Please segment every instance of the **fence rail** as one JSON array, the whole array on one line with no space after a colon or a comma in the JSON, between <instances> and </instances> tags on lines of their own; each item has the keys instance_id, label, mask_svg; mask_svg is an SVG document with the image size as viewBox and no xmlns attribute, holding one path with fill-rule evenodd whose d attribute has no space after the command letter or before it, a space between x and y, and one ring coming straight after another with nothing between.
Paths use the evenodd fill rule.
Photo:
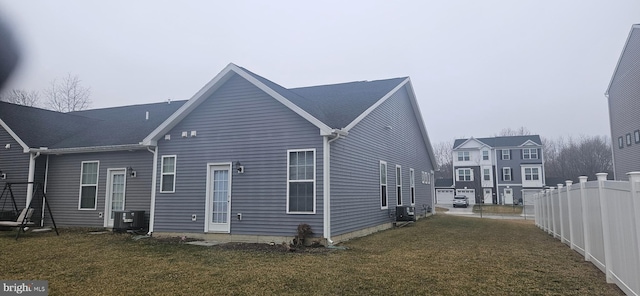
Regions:
<instances>
[{"instance_id":1,"label":"fence rail","mask_svg":"<svg viewBox=\"0 0 640 296\"><path fill-rule=\"evenodd\" d=\"M614 283L628 295L640 296L640 172L627 173L630 181L608 181L606 172L597 174L597 180L588 182L586 176L579 177L580 183L574 184L570 181L545 190L534 196L535 225L567 245L572 249L584 256L585 260L591 262L605 273L607 283Z\"/></svg>"}]
</instances>

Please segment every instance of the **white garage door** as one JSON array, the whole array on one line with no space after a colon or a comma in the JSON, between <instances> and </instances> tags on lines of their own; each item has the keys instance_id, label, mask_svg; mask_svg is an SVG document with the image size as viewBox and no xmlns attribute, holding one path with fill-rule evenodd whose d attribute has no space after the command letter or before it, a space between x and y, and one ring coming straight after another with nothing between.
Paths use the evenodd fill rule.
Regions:
<instances>
[{"instance_id":1,"label":"white garage door","mask_svg":"<svg viewBox=\"0 0 640 296\"><path fill-rule=\"evenodd\" d=\"M476 203L475 196L475 189L456 189L456 195L463 195L467 196L469 200L469 204L472 205Z\"/></svg>"},{"instance_id":2,"label":"white garage door","mask_svg":"<svg viewBox=\"0 0 640 296\"><path fill-rule=\"evenodd\" d=\"M453 202L454 194L454 190L452 189L436 189L436 203L446 204L451 203Z\"/></svg>"}]
</instances>

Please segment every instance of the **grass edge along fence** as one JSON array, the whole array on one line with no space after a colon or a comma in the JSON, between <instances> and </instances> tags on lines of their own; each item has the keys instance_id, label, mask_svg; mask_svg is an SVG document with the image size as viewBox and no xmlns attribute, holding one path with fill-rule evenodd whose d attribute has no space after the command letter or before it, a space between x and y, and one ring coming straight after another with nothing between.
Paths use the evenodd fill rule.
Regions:
<instances>
[{"instance_id":1,"label":"grass edge along fence","mask_svg":"<svg viewBox=\"0 0 640 296\"><path fill-rule=\"evenodd\" d=\"M544 190L534 196L535 225L567 245L572 249L584 256L585 260L595 264L605 275L608 283L614 283L628 295L640 295L640 172L628 172L629 181L606 181L607 173L598 173L596 181L587 181L587 176L579 176L579 183L575 184L571 181Z\"/></svg>"}]
</instances>

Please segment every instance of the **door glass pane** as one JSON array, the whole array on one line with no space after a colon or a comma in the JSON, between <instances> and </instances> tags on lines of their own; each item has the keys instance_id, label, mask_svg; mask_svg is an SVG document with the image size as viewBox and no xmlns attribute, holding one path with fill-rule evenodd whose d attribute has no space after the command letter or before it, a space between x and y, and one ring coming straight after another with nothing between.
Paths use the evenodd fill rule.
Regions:
<instances>
[{"instance_id":1,"label":"door glass pane","mask_svg":"<svg viewBox=\"0 0 640 296\"><path fill-rule=\"evenodd\" d=\"M120 211L124 210L124 186L125 174L114 174L112 178L111 193L111 219L115 218L114 217L114 211Z\"/></svg>"},{"instance_id":2,"label":"door glass pane","mask_svg":"<svg viewBox=\"0 0 640 296\"><path fill-rule=\"evenodd\" d=\"M228 195L229 187L228 189L229 174L229 170L214 170L213 175L213 188L212 192L213 196L212 203L212 223L226 223L228 218L227 207L228 209Z\"/></svg>"}]
</instances>

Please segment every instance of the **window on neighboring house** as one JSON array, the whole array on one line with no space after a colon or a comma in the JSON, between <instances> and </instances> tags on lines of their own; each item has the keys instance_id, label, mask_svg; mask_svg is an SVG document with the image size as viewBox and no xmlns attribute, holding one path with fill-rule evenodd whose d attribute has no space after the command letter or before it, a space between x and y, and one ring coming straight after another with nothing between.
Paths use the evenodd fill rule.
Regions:
<instances>
[{"instance_id":1,"label":"window on neighboring house","mask_svg":"<svg viewBox=\"0 0 640 296\"><path fill-rule=\"evenodd\" d=\"M489 181L491 180L490 169L483 169L483 177L485 181Z\"/></svg>"},{"instance_id":2,"label":"window on neighboring house","mask_svg":"<svg viewBox=\"0 0 640 296\"><path fill-rule=\"evenodd\" d=\"M397 205L402 205L402 183L401 166L397 165L396 166L396 189Z\"/></svg>"},{"instance_id":3,"label":"window on neighboring house","mask_svg":"<svg viewBox=\"0 0 640 296\"><path fill-rule=\"evenodd\" d=\"M415 205L415 174L414 169L410 168L410 201L411 205Z\"/></svg>"},{"instance_id":4,"label":"window on neighboring house","mask_svg":"<svg viewBox=\"0 0 640 296\"><path fill-rule=\"evenodd\" d=\"M458 154L458 161L469 161L470 159L469 151L459 151Z\"/></svg>"},{"instance_id":5,"label":"window on neighboring house","mask_svg":"<svg viewBox=\"0 0 640 296\"><path fill-rule=\"evenodd\" d=\"M473 174L471 169L469 168L460 168L462 169L457 169L457 180L460 181L473 181Z\"/></svg>"},{"instance_id":6,"label":"window on neighboring house","mask_svg":"<svg viewBox=\"0 0 640 296\"><path fill-rule=\"evenodd\" d=\"M537 168L525 168L525 180L539 180L539 169Z\"/></svg>"},{"instance_id":7,"label":"window on neighboring house","mask_svg":"<svg viewBox=\"0 0 640 296\"><path fill-rule=\"evenodd\" d=\"M161 184L160 193L170 193L175 192L175 180L176 172L175 168L176 164L176 155L172 155L168 156L163 156L161 164Z\"/></svg>"},{"instance_id":8,"label":"window on neighboring house","mask_svg":"<svg viewBox=\"0 0 640 296\"><path fill-rule=\"evenodd\" d=\"M627 146L631 146L632 142L631 135L632 134L628 133L626 135L626 144Z\"/></svg>"},{"instance_id":9,"label":"window on neighboring house","mask_svg":"<svg viewBox=\"0 0 640 296\"><path fill-rule=\"evenodd\" d=\"M315 149L307 149L305 150L288 150L288 193L287 191L288 202L287 213L315 213Z\"/></svg>"},{"instance_id":10,"label":"window on neighboring house","mask_svg":"<svg viewBox=\"0 0 640 296\"><path fill-rule=\"evenodd\" d=\"M510 160L510 150L506 149L503 149L502 152L502 160Z\"/></svg>"},{"instance_id":11,"label":"window on neighboring house","mask_svg":"<svg viewBox=\"0 0 640 296\"><path fill-rule=\"evenodd\" d=\"M511 168L506 167L502 169L502 173L503 181L511 181L512 179L512 173Z\"/></svg>"},{"instance_id":12,"label":"window on neighboring house","mask_svg":"<svg viewBox=\"0 0 640 296\"><path fill-rule=\"evenodd\" d=\"M81 181L80 188L79 205L79 209L86 209L95 210L97 202L97 192L98 180L99 162L97 161L83 161L81 164Z\"/></svg>"},{"instance_id":13,"label":"window on neighboring house","mask_svg":"<svg viewBox=\"0 0 640 296\"><path fill-rule=\"evenodd\" d=\"M634 130L634 135L635 143L640 143L640 130L636 130L635 132Z\"/></svg>"},{"instance_id":14,"label":"window on neighboring house","mask_svg":"<svg viewBox=\"0 0 640 296\"><path fill-rule=\"evenodd\" d=\"M489 160L489 151L485 150L483 150L482 153L482 159L485 160Z\"/></svg>"},{"instance_id":15,"label":"window on neighboring house","mask_svg":"<svg viewBox=\"0 0 640 296\"><path fill-rule=\"evenodd\" d=\"M380 188L381 204L381 208L387 208L388 201L387 194L387 163L383 161L380 161Z\"/></svg>"},{"instance_id":16,"label":"window on neighboring house","mask_svg":"<svg viewBox=\"0 0 640 296\"><path fill-rule=\"evenodd\" d=\"M618 143L619 149L625 148L624 147L624 141L622 136L621 135L618 139Z\"/></svg>"},{"instance_id":17,"label":"window on neighboring house","mask_svg":"<svg viewBox=\"0 0 640 296\"><path fill-rule=\"evenodd\" d=\"M522 149L523 160L524 159L538 159L538 152L537 148L524 148L526 149Z\"/></svg>"}]
</instances>

